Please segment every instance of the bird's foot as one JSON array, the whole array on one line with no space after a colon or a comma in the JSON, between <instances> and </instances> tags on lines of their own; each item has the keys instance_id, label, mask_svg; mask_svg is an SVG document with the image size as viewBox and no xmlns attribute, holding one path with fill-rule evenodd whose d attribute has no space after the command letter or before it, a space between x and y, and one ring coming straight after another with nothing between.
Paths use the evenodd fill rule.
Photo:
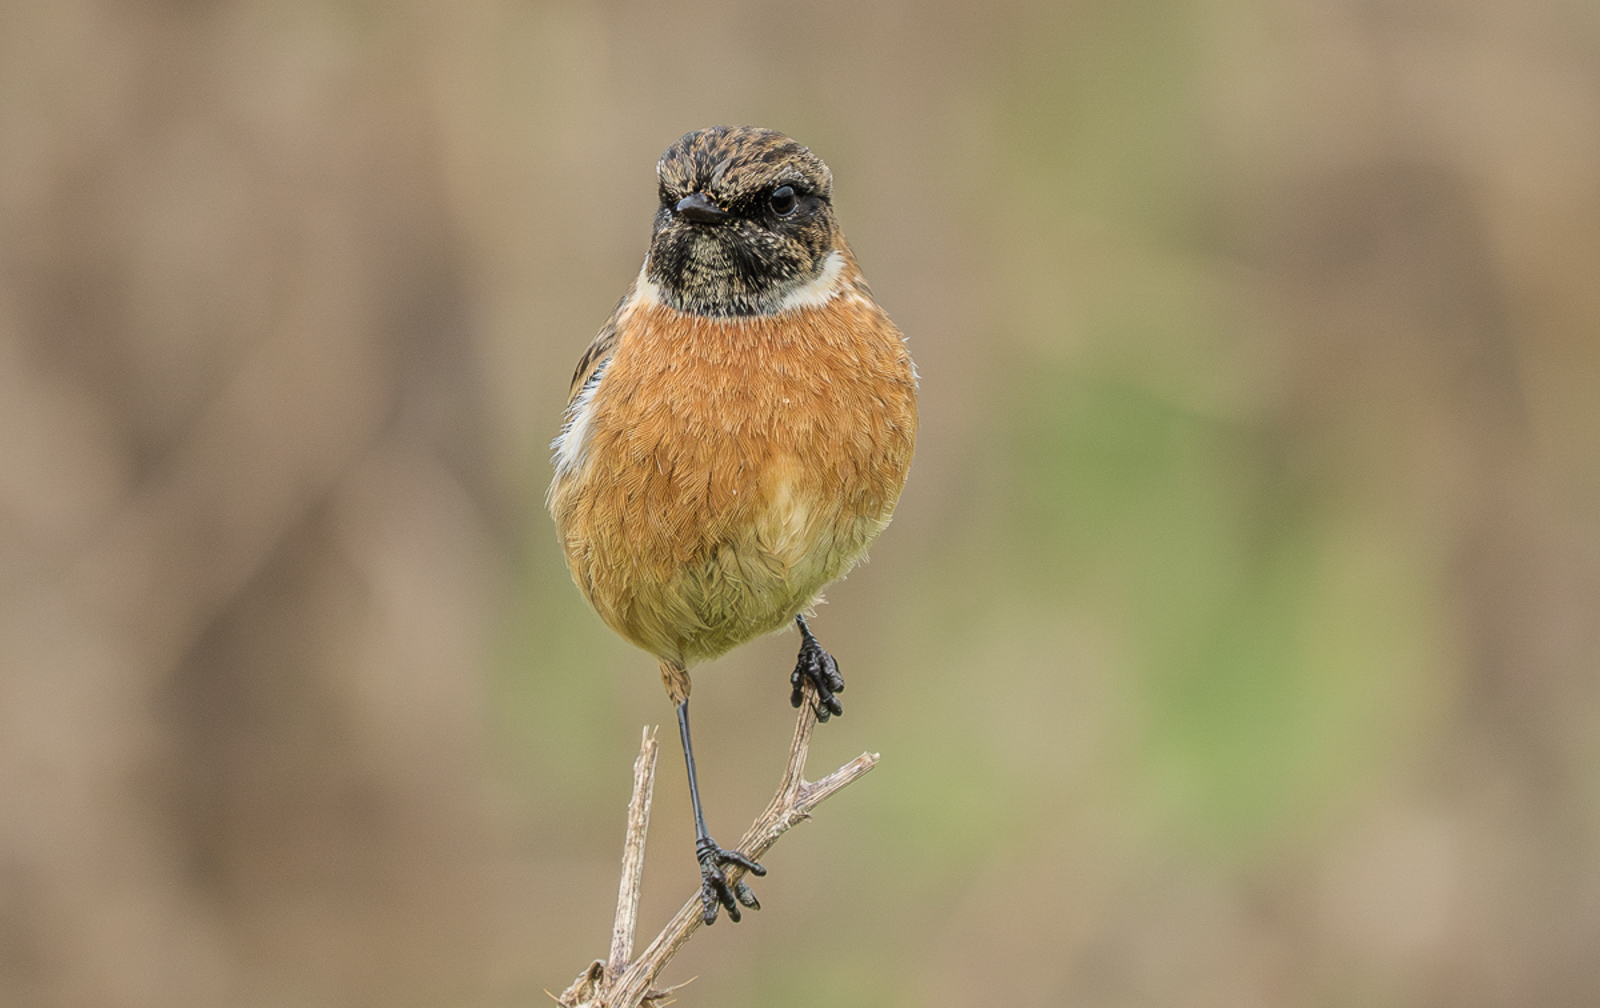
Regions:
<instances>
[{"instance_id":1,"label":"bird's foot","mask_svg":"<svg viewBox=\"0 0 1600 1008\"><path fill-rule=\"evenodd\" d=\"M759 903L750 887L741 879L730 883L723 869L730 866L737 866L758 877L766 875L766 869L740 852L722 849L707 835L697 840L696 855L701 867L702 879L702 922L707 925L715 924L720 906L727 909L729 918L736 923L741 919L740 905L752 909L760 909Z\"/></svg>"},{"instance_id":2,"label":"bird's foot","mask_svg":"<svg viewBox=\"0 0 1600 1008\"><path fill-rule=\"evenodd\" d=\"M804 684L808 681L814 685L818 699L815 714L819 722L827 722L831 716L842 715L842 705L834 694L844 691L845 684L835 659L824 649L810 631L803 617L796 617L802 636L802 643L795 669L791 676L791 705L798 708L802 702Z\"/></svg>"}]
</instances>

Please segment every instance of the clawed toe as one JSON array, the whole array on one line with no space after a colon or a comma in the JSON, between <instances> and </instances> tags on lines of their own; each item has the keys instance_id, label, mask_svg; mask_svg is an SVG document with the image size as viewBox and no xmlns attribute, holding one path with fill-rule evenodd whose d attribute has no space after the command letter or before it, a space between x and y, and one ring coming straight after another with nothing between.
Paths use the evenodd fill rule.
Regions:
<instances>
[{"instance_id":1,"label":"clawed toe","mask_svg":"<svg viewBox=\"0 0 1600 1008\"><path fill-rule=\"evenodd\" d=\"M737 867L758 877L766 875L766 870L758 863L739 852L720 848L710 837L703 837L697 842L696 853L702 871L702 922L707 925L715 924L719 908L725 908L730 919L737 924L741 919L740 906L760 910L760 905L750 887L741 878L730 883L724 867Z\"/></svg>"},{"instance_id":2,"label":"clawed toe","mask_svg":"<svg viewBox=\"0 0 1600 1008\"><path fill-rule=\"evenodd\" d=\"M842 705L835 694L843 691L845 684L835 659L825 650L811 633L803 617L796 616L796 621L802 634L802 643L794 672L791 676L791 705L797 708L802 704L804 686L808 681L815 687L818 700L815 712L818 722L827 722L831 716L842 715Z\"/></svg>"}]
</instances>

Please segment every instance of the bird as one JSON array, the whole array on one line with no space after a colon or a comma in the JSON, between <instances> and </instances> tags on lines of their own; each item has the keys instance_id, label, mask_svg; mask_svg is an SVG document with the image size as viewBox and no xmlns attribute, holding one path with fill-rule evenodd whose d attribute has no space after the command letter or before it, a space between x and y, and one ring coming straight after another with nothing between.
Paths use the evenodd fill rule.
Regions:
<instances>
[{"instance_id":1,"label":"bird","mask_svg":"<svg viewBox=\"0 0 1600 1008\"><path fill-rule=\"evenodd\" d=\"M742 878L730 885L728 868L763 877L766 869L741 852L720 847L708 833L698 785L689 723L690 669L760 636L795 625L802 641L789 683L792 705L799 708L807 682L815 686L818 721L842 714L839 663L820 645L807 620L825 587L847 573L889 523L905 485L917 438L917 375L904 337L872 295L834 214L832 172L818 156L782 132L749 126L716 126L686 133L667 148L656 165L659 198L643 268L578 362L553 454L554 477L546 498L572 578L607 626L656 658L669 700L676 708L695 824L703 923L714 924L720 906L734 922L760 903Z\"/></svg>"}]
</instances>

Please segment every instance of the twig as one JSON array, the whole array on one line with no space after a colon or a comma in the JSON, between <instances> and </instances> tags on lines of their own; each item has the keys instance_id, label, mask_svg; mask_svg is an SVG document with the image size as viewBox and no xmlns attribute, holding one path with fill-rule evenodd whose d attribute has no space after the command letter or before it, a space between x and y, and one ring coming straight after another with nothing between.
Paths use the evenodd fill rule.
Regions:
<instances>
[{"instance_id":1,"label":"twig","mask_svg":"<svg viewBox=\"0 0 1600 1008\"><path fill-rule=\"evenodd\" d=\"M596 961L556 1000L566 1008L637 1008L641 1003L660 1001L672 991L651 988L659 974L702 924L700 895L696 891L636 960L629 962L635 931L642 864L657 749L653 730L646 729L636 767L619 897L609 962ZM800 708L788 760L775 796L741 839L737 850L758 861L786 831L807 818L814 807L876 765L879 754L864 753L818 782L805 782L803 774L815 718L816 693L808 683ZM730 886L744 874L740 868L727 869Z\"/></svg>"},{"instance_id":2,"label":"twig","mask_svg":"<svg viewBox=\"0 0 1600 1008\"><path fill-rule=\"evenodd\" d=\"M642 878L642 873L658 752L656 730L647 726L642 733L640 754L634 766L634 786L629 806L623 865L608 966L611 975L621 975L632 958Z\"/></svg>"}]
</instances>

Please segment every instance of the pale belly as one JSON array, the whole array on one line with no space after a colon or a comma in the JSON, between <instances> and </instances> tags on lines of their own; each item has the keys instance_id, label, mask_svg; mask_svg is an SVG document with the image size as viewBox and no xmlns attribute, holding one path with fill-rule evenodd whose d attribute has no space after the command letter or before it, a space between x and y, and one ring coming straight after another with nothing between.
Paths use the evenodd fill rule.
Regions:
<instances>
[{"instance_id":1,"label":"pale belly","mask_svg":"<svg viewBox=\"0 0 1600 1008\"><path fill-rule=\"evenodd\" d=\"M573 518L563 536L574 578L607 624L639 647L687 667L718 656L756 637L784 628L830 584L861 560L871 542L888 523L888 513L877 508L866 514L851 514L842 495L816 494L783 481L763 486L755 479L725 495L719 504L702 498L691 516L684 516L682 502L646 492L627 510L607 506L615 488L585 486L582 477L557 488L556 508L568 503Z\"/></svg>"}]
</instances>

